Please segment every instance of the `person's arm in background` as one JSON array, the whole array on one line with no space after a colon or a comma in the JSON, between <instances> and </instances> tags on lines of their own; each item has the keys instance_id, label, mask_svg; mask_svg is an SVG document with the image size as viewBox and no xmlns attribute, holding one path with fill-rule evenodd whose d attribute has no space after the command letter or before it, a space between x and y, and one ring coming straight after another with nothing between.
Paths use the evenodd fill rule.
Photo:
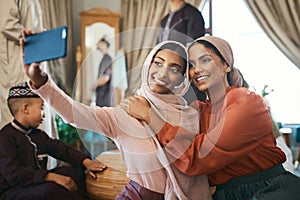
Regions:
<instances>
[{"instance_id":1,"label":"person's arm in background","mask_svg":"<svg viewBox=\"0 0 300 200\"><path fill-rule=\"evenodd\" d=\"M97 88L103 86L108 83L111 79L112 75L112 60L110 59L102 65L107 66L103 73L103 74L100 75L94 84L92 84L91 89L92 91L96 91Z\"/></svg>"},{"instance_id":2,"label":"person's arm in background","mask_svg":"<svg viewBox=\"0 0 300 200\"><path fill-rule=\"evenodd\" d=\"M107 56L106 59L106 63L105 61L104 66L107 66L103 73L98 80L98 85L96 86L100 87L106 84L111 80L112 74L112 60L110 56Z\"/></svg>"},{"instance_id":3,"label":"person's arm in background","mask_svg":"<svg viewBox=\"0 0 300 200\"><path fill-rule=\"evenodd\" d=\"M196 7L194 11L193 9L193 12L186 13L189 17L188 16L188 21L186 27L187 25L187 32L186 32L188 36L194 39L196 39L200 37L205 35L205 23L201 12L200 12Z\"/></svg>"},{"instance_id":4,"label":"person's arm in background","mask_svg":"<svg viewBox=\"0 0 300 200\"><path fill-rule=\"evenodd\" d=\"M106 84L110 81L110 76L105 74L101 75L96 81L96 82L92 84L91 89L92 91L96 91L97 88L102 86Z\"/></svg>"},{"instance_id":5,"label":"person's arm in background","mask_svg":"<svg viewBox=\"0 0 300 200\"><path fill-rule=\"evenodd\" d=\"M20 21L19 11L19 7L18 2L20 1L12 0L9 0L5 1L1 1L0 6L0 16L2 16L1 20L3 24L2 31L3 35L9 40L16 42L14 43L19 43L19 39L20 39L22 35L22 31L24 28Z\"/></svg>"},{"instance_id":6,"label":"person's arm in background","mask_svg":"<svg viewBox=\"0 0 300 200\"><path fill-rule=\"evenodd\" d=\"M97 83L97 87L100 87L104 85L109 82L110 78L110 75L104 74L98 78Z\"/></svg>"}]
</instances>

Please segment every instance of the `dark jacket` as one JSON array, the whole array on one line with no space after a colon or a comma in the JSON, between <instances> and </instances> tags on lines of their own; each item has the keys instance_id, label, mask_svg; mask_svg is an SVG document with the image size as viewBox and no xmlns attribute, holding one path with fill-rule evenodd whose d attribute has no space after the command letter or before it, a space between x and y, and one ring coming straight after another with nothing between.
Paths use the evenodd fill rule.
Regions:
<instances>
[{"instance_id":1,"label":"dark jacket","mask_svg":"<svg viewBox=\"0 0 300 200\"><path fill-rule=\"evenodd\" d=\"M168 40L173 40L178 41L184 44L185 45L190 42L204 35L205 33L205 23L203 17L201 13L197 8L193 6L188 3L185 3L183 7L176 11L175 11L170 24L170 28L171 32L169 33ZM165 29L168 18L170 14L169 12L161 21L160 24L161 29L158 38L157 43L162 42L163 40L163 32L168 30Z\"/></svg>"},{"instance_id":2,"label":"dark jacket","mask_svg":"<svg viewBox=\"0 0 300 200\"><path fill-rule=\"evenodd\" d=\"M101 107L106 106L108 107L113 106L112 100L113 95L112 94L113 91L111 82L112 74L112 59L110 55L106 54L104 54L102 59L99 65L98 70L98 78L103 75L108 75L109 77L109 81L104 85L96 88L96 105Z\"/></svg>"},{"instance_id":3,"label":"dark jacket","mask_svg":"<svg viewBox=\"0 0 300 200\"><path fill-rule=\"evenodd\" d=\"M14 126L11 122L3 127L0 132L0 194L12 187L18 185L22 185L24 186L37 184L43 182L44 177L48 172L45 160L41 159L43 155L47 154L53 157L77 166L81 167L82 161L88 156L61 141L55 139L51 139L44 131L37 129L26 130L28 133L23 133L24 127L14 119Z\"/></svg>"}]
</instances>

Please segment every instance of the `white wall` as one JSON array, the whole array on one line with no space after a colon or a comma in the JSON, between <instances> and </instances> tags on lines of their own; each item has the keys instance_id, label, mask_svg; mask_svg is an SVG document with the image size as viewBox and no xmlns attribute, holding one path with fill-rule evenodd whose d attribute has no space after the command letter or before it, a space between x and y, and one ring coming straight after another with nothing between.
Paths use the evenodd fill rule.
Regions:
<instances>
[{"instance_id":1,"label":"white wall","mask_svg":"<svg viewBox=\"0 0 300 200\"><path fill-rule=\"evenodd\" d=\"M274 91L266 97L270 104L273 116L276 120L285 124L300 124L300 105L299 107L300 98L300 70L285 56L267 36L257 22L246 5L244 1L236 0L227 1L219 0L213 0L213 34L225 39L230 43L234 53L235 66L241 70L252 90L254 86L259 94L264 84L269 85L269 89L273 89Z\"/></svg>"}]
</instances>

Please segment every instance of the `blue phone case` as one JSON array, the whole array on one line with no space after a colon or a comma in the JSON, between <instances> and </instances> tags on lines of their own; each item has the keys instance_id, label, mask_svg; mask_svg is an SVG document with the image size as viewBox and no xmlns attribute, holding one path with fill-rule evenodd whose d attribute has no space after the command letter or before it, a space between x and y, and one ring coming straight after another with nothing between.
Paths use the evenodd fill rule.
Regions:
<instances>
[{"instance_id":1,"label":"blue phone case","mask_svg":"<svg viewBox=\"0 0 300 200\"><path fill-rule=\"evenodd\" d=\"M67 53L68 28L66 26L62 26L57 28L46 31L36 34L30 35L25 38L24 60L25 64L29 64L35 62L40 62L49 60L53 60L59 58L65 57Z\"/></svg>"}]
</instances>

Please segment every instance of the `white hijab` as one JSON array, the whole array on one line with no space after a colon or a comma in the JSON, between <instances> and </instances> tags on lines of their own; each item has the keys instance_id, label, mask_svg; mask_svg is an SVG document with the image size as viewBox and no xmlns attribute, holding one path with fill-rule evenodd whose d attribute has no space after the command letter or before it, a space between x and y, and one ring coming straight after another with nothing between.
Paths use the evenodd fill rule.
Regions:
<instances>
[{"instance_id":1,"label":"white hijab","mask_svg":"<svg viewBox=\"0 0 300 200\"><path fill-rule=\"evenodd\" d=\"M174 41L165 41L155 46L152 50L148 55L143 65L142 74L142 83L141 88L136 92L140 95L146 98L151 105L152 109L154 109L156 113L166 121L174 125L179 125L191 131L196 133L198 130L199 121L198 112L194 109L187 105L186 100L182 97L187 91L190 83L189 78L189 72L187 56L187 51L185 47L181 43ZM152 92L148 84L148 75L150 66L153 59L157 52L161 50L162 47L168 43L172 43L177 45L183 49L185 53L186 69L183 82L177 87L173 90L173 94L160 94Z\"/></svg>"},{"instance_id":2,"label":"white hijab","mask_svg":"<svg viewBox=\"0 0 300 200\"><path fill-rule=\"evenodd\" d=\"M145 97L151 105L151 108L163 119L173 125L182 127L194 133L198 133L199 123L199 115L197 111L189 106L182 96L187 92L189 85L189 74L187 50L181 43L174 41L164 41L153 48L145 60L142 71L142 83L141 88L136 92L140 95ZM184 49L186 56L186 69L183 83L173 91L173 94L159 94L151 91L148 84L148 75L152 60L155 55L161 48L161 47L168 43L173 43ZM145 122L144 124L148 132L151 137L148 139L152 139L156 145L157 149L156 154L159 160L166 170L167 174L167 180L165 194L165 199L211 199L210 190L208 184L207 176L187 176L182 173L171 165L172 161L168 159L164 149L161 146L155 134ZM191 143L182 144L182 152L178 152L178 157L181 156Z\"/></svg>"}]
</instances>

